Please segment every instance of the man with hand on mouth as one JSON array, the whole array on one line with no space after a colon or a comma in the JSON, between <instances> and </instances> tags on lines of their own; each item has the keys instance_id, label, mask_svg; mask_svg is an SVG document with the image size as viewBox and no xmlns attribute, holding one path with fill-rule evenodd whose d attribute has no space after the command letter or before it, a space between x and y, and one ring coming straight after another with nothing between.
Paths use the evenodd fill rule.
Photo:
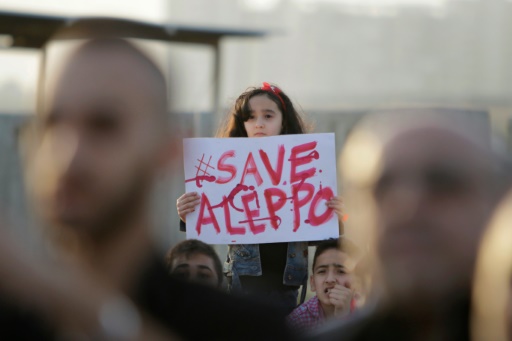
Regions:
<instances>
[{"instance_id":1,"label":"man with hand on mouth","mask_svg":"<svg viewBox=\"0 0 512 341\"><path fill-rule=\"evenodd\" d=\"M310 278L311 289L317 295L295 309L287 318L289 325L294 329L300 331L314 328L335 317L346 317L355 309L355 292L353 288L353 276L351 273L355 265L353 254L355 250L355 246L347 240L336 240L332 239L319 244L315 252L312 268L313 272Z\"/></svg>"}]
</instances>

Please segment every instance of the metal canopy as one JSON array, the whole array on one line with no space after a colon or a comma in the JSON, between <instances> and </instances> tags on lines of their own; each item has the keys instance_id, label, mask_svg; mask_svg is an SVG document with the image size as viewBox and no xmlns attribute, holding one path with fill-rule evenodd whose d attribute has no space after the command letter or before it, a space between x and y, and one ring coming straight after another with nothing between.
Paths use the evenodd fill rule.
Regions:
<instances>
[{"instance_id":1,"label":"metal canopy","mask_svg":"<svg viewBox=\"0 0 512 341\"><path fill-rule=\"evenodd\" d=\"M127 19L100 17L76 17L54 16L4 11L0 11L0 34L12 36L12 47L41 48L51 39L61 39L87 37L97 34L106 35L110 33L129 38L134 38L156 40L167 42L174 42L204 44L217 47L220 39L224 37L262 37L266 33L262 31L210 28L190 26L157 24Z\"/></svg>"}]
</instances>

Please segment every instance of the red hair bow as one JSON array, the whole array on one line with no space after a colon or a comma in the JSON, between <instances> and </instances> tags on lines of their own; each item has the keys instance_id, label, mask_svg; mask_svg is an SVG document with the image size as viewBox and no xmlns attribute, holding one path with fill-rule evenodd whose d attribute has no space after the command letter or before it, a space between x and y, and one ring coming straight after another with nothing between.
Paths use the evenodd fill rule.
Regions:
<instances>
[{"instance_id":1,"label":"red hair bow","mask_svg":"<svg viewBox=\"0 0 512 341\"><path fill-rule=\"evenodd\" d=\"M261 89L268 92L271 92L277 96L280 100L284 110L286 109L286 105L285 105L284 101L280 95L280 94L282 91L281 89L266 82L263 82L263 87L262 85Z\"/></svg>"}]
</instances>

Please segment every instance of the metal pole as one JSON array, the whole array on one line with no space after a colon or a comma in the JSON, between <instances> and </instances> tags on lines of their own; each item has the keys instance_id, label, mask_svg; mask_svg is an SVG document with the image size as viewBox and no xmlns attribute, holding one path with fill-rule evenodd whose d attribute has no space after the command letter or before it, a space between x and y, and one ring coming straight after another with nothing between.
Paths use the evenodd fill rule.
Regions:
<instances>
[{"instance_id":1,"label":"metal pole","mask_svg":"<svg viewBox=\"0 0 512 341\"><path fill-rule=\"evenodd\" d=\"M213 81L213 115L214 113L212 125L214 130L211 134L216 134L218 128L222 121L223 116L222 109L220 106L220 99L221 77L221 59L220 42L219 38L214 45L214 58Z\"/></svg>"},{"instance_id":2,"label":"metal pole","mask_svg":"<svg viewBox=\"0 0 512 341\"><path fill-rule=\"evenodd\" d=\"M222 121L223 116L222 109L220 106L220 93L221 81L220 77L221 71L221 63L220 40L219 38L214 46L214 57L213 84L213 95L213 122L212 126L214 130L212 133L216 134L219 127ZM227 258L228 251L226 245L215 245L214 247L221 261Z\"/></svg>"}]
</instances>

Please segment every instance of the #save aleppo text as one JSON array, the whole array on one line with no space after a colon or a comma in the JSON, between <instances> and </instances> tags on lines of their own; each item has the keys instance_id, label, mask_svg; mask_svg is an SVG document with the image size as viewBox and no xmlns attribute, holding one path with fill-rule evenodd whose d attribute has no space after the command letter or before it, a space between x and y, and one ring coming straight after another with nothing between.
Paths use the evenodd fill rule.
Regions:
<instances>
[{"instance_id":1,"label":"#save aleppo text","mask_svg":"<svg viewBox=\"0 0 512 341\"><path fill-rule=\"evenodd\" d=\"M184 159L186 192L197 192L200 196L200 202L195 211L187 215L187 238L196 238L212 244L244 244L320 240L337 237L339 233L337 218L333 210L326 206L325 202L336 195L336 169L334 139L334 134L301 134L259 138L196 138L184 139Z\"/></svg>"}]
</instances>

